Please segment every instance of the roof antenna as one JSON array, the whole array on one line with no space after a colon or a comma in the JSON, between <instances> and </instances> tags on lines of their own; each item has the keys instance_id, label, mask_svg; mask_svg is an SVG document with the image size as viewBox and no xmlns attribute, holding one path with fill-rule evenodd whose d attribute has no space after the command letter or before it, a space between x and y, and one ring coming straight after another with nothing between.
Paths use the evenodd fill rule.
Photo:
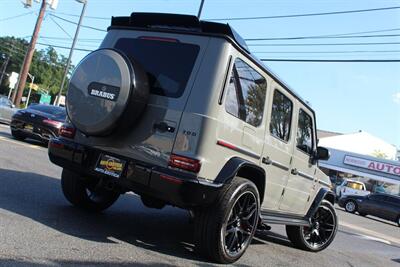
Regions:
<instances>
[{"instance_id":1,"label":"roof antenna","mask_svg":"<svg viewBox=\"0 0 400 267\"><path fill-rule=\"evenodd\" d=\"M203 5L205 0L201 0L200 6L198 11L198 15L197 16L199 20L201 15L201 14L203 7Z\"/></svg>"}]
</instances>

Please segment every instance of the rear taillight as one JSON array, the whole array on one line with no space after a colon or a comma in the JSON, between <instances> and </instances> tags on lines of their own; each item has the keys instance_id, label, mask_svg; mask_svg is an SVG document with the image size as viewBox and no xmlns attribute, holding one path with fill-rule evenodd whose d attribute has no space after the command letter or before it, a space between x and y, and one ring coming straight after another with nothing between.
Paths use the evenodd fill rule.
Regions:
<instances>
[{"instance_id":1,"label":"rear taillight","mask_svg":"<svg viewBox=\"0 0 400 267\"><path fill-rule=\"evenodd\" d=\"M170 157L169 164L170 167L176 168L192 172L197 173L199 172L201 167L201 163L200 160L190 158L182 156L175 155L171 155Z\"/></svg>"},{"instance_id":2,"label":"rear taillight","mask_svg":"<svg viewBox=\"0 0 400 267\"><path fill-rule=\"evenodd\" d=\"M59 136L60 136L68 138L74 138L76 131L75 127L71 126L73 125L63 124L60 129L59 132Z\"/></svg>"},{"instance_id":3,"label":"rear taillight","mask_svg":"<svg viewBox=\"0 0 400 267\"><path fill-rule=\"evenodd\" d=\"M62 126L63 122L53 120L49 119L46 119L42 121L44 123L50 125L54 127L59 128Z\"/></svg>"}]
</instances>

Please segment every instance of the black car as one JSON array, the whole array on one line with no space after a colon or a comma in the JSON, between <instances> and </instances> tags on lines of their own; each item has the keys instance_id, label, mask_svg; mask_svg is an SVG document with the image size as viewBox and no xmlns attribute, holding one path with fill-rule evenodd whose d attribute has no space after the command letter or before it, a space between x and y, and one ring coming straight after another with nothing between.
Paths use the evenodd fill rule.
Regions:
<instances>
[{"instance_id":1,"label":"black car","mask_svg":"<svg viewBox=\"0 0 400 267\"><path fill-rule=\"evenodd\" d=\"M400 227L400 196L397 196L385 194L380 194L376 193L365 196L347 196L340 199L338 203L340 207L344 207L346 211L353 213L357 211L362 216L370 215L382 218L388 220L396 222Z\"/></svg>"},{"instance_id":2,"label":"black car","mask_svg":"<svg viewBox=\"0 0 400 267\"><path fill-rule=\"evenodd\" d=\"M26 138L30 138L38 140L45 142L48 142L51 137L55 137L59 135L59 130L66 118L66 112L65 108L50 105L39 104L35 105L31 105L26 109L20 110L13 115L10 126L13 137L19 140L23 140Z\"/></svg>"}]
</instances>

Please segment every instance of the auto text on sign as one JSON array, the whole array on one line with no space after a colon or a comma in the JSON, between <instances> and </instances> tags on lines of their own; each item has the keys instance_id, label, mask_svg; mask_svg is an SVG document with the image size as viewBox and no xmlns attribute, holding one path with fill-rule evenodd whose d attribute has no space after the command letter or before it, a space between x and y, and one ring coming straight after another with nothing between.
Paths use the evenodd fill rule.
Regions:
<instances>
[{"instance_id":1,"label":"auto text on sign","mask_svg":"<svg viewBox=\"0 0 400 267\"><path fill-rule=\"evenodd\" d=\"M387 163L370 160L360 158L351 156L345 156L344 160L344 164L346 164L359 167L368 169L380 172L391 174L398 176L400 176L400 166Z\"/></svg>"}]
</instances>

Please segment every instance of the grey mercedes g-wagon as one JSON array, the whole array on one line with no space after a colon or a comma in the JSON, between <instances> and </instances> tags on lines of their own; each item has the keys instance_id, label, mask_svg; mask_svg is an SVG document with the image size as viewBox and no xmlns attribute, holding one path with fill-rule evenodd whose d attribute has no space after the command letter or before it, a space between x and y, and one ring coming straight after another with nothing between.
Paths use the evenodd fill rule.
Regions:
<instances>
[{"instance_id":1,"label":"grey mercedes g-wagon","mask_svg":"<svg viewBox=\"0 0 400 267\"><path fill-rule=\"evenodd\" d=\"M63 168L61 183L63 192L67 200L77 207L93 211L101 211L111 206L121 194L131 191L140 196L145 206L155 208L171 205L190 210L194 217L195 227L194 240L197 252L216 262L232 263L241 257L249 245L257 229L266 229L266 224L285 224L289 240L297 247L311 251L320 251L331 243L336 233L338 222L334 207L334 195L330 190L330 180L318 169L318 160L329 158L329 151L317 146L315 114L312 108L251 54L244 41L229 25L198 20L196 16L147 13L133 13L128 17L113 17L107 34L99 49L86 56L76 68L71 78L67 94L67 121L60 130L60 137L50 140L48 152L51 161Z\"/></svg>"}]
</instances>

